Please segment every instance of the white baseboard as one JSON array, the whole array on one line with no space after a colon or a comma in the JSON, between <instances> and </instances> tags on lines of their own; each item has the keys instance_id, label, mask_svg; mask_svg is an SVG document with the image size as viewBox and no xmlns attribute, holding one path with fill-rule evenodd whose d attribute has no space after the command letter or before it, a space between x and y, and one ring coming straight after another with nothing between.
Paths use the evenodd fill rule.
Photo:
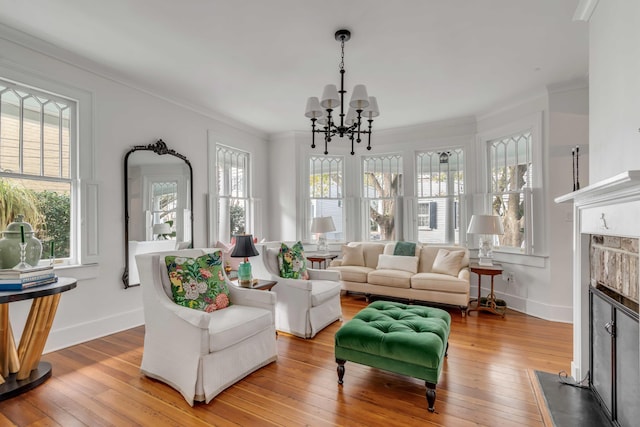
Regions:
<instances>
[{"instance_id":1,"label":"white baseboard","mask_svg":"<svg viewBox=\"0 0 640 427\"><path fill-rule=\"evenodd\" d=\"M542 303L514 295L506 294L496 291L495 293L497 298L505 300L509 309L511 309L536 317L555 322L569 323L573 324L573 308L570 306L553 305ZM483 295L489 292L489 289L483 289Z\"/></svg>"},{"instance_id":2,"label":"white baseboard","mask_svg":"<svg viewBox=\"0 0 640 427\"><path fill-rule=\"evenodd\" d=\"M74 325L66 328L54 329L51 330L43 353L55 351L78 344L109 335L144 324L144 313L142 307L135 310L100 319L92 320L94 321Z\"/></svg>"}]
</instances>

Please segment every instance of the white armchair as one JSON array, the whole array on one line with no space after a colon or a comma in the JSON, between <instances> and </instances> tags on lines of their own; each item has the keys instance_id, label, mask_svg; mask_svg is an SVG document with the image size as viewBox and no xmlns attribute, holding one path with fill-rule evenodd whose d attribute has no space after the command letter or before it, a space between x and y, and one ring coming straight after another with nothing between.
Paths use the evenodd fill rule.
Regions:
<instances>
[{"instance_id":1,"label":"white armchair","mask_svg":"<svg viewBox=\"0 0 640 427\"><path fill-rule=\"evenodd\" d=\"M196 401L209 402L226 388L258 369L277 359L275 324L274 318L276 294L269 292L239 288L229 283L231 307L209 313L180 306L173 302L170 283L164 258L170 254L194 258L219 249L189 249L185 250L136 255L142 290L145 322L145 336L141 370L144 375L164 382L178 390L191 406Z\"/></svg>"},{"instance_id":2,"label":"white armchair","mask_svg":"<svg viewBox=\"0 0 640 427\"><path fill-rule=\"evenodd\" d=\"M309 280L280 278L277 258L281 242L269 242L269 243L255 245L261 255L251 258L253 276L257 278L278 281L272 289L277 295L275 318L276 329L285 332L304 338L312 338L322 329L342 317L340 298L341 285L339 273L335 271L308 269L310 276Z\"/></svg>"}]
</instances>

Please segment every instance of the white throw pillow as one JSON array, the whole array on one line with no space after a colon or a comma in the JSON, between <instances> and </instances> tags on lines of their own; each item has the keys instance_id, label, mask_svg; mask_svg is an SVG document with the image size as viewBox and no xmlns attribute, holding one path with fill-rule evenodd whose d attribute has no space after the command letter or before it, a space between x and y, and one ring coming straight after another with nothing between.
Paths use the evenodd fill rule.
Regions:
<instances>
[{"instance_id":1,"label":"white throw pillow","mask_svg":"<svg viewBox=\"0 0 640 427\"><path fill-rule=\"evenodd\" d=\"M341 266L365 266L364 256L363 249L361 245L352 246L342 245L342 259Z\"/></svg>"},{"instance_id":2,"label":"white throw pillow","mask_svg":"<svg viewBox=\"0 0 640 427\"><path fill-rule=\"evenodd\" d=\"M388 255L382 254L379 255L377 269L386 269L406 271L414 274L417 273L418 267L419 258L414 256L410 256Z\"/></svg>"},{"instance_id":3,"label":"white throw pillow","mask_svg":"<svg viewBox=\"0 0 640 427\"><path fill-rule=\"evenodd\" d=\"M456 251L450 251L446 249L439 249L439 250L433 263L432 270L433 273L439 273L457 277L458 274L461 268L461 264L465 254L464 250Z\"/></svg>"}]
</instances>

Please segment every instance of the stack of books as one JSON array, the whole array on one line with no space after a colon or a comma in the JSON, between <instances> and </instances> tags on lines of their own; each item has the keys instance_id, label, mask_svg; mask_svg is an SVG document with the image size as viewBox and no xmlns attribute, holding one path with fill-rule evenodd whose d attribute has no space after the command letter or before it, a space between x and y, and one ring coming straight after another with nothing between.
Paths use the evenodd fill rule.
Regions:
<instances>
[{"instance_id":1,"label":"stack of books","mask_svg":"<svg viewBox=\"0 0 640 427\"><path fill-rule=\"evenodd\" d=\"M57 282L57 278L55 274L52 266L46 266L44 267L35 267L28 269L17 270L11 269L0 269L0 291L4 291L23 290L31 287L44 285Z\"/></svg>"}]
</instances>

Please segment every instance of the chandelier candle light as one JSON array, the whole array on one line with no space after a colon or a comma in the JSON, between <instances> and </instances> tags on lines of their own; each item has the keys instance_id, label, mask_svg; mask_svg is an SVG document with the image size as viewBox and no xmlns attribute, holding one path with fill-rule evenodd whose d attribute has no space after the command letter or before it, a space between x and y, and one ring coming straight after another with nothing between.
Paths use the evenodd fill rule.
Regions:
<instances>
[{"instance_id":1,"label":"chandelier candle light","mask_svg":"<svg viewBox=\"0 0 640 427\"><path fill-rule=\"evenodd\" d=\"M344 45L351 37L350 30L342 29L335 32L335 39L341 43L341 61L339 65L340 79L340 91L337 90L336 85L330 84L325 86L321 101L316 97L308 98L306 107L305 116L311 119L312 135L312 141L311 148L315 148L315 133L324 134L325 147L324 154L328 155L328 144L336 134L341 138L347 136L351 142L351 155L354 155L354 141L360 143L362 134L368 135L368 142L367 149L371 151L371 138L373 118L379 116L379 110L376 98L368 95L365 85L359 84L355 86L349 104L349 109L345 116L344 105L344 77L345 73L344 64ZM339 107L339 121L331 113ZM362 121L364 117L368 123L368 129L363 129ZM316 129L316 122L323 127Z\"/></svg>"},{"instance_id":2,"label":"chandelier candle light","mask_svg":"<svg viewBox=\"0 0 640 427\"><path fill-rule=\"evenodd\" d=\"M491 215L472 215L472 217L467 232L469 234L480 234L479 265L484 266L492 266L493 250L493 235L503 235L504 233L503 225L499 216Z\"/></svg>"}]
</instances>

